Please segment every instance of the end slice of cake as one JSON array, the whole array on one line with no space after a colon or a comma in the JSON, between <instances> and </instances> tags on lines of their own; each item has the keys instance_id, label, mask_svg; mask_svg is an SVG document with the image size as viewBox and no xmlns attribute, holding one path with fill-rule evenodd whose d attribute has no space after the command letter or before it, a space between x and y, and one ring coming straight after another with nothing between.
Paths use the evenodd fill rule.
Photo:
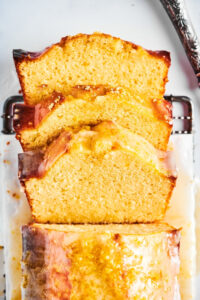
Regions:
<instances>
[{"instance_id":1,"label":"end slice of cake","mask_svg":"<svg viewBox=\"0 0 200 300\"><path fill-rule=\"evenodd\" d=\"M158 224L108 225L51 225L34 224L23 226L22 230L23 244L23 254L22 263L23 279L22 288L23 300L48 299L61 300L59 299L74 300L85 299L98 300L149 299L180 300L178 278L180 261L179 260L180 231L166 224Z\"/></svg>"},{"instance_id":2,"label":"end slice of cake","mask_svg":"<svg viewBox=\"0 0 200 300\"><path fill-rule=\"evenodd\" d=\"M19 50L14 50L13 54L17 72L21 85L25 103L30 105L34 105L40 102L55 91L64 94L72 87L76 85L99 85L101 84L115 86L123 86L129 88L135 96L138 95L142 100L144 105L148 105L154 99L159 99L163 97L168 76L168 69L170 65L170 54L166 51L149 51L137 45L103 33L95 33L91 35L81 34L70 37L64 37L59 43L55 44L41 52L36 53Z\"/></svg>"},{"instance_id":3,"label":"end slice of cake","mask_svg":"<svg viewBox=\"0 0 200 300\"><path fill-rule=\"evenodd\" d=\"M72 131L65 131L44 150L32 151L19 154L19 177L23 185L32 210L33 217L37 222L46 223L96 223L151 222L163 218L177 178L166 165L167 154L157 150L141 136L132 134L129 130L121 128L111 121L107 121L93 127L90 126Z\"/></svg>"},{"instance_id":4,"label":"end slice of cake","mask_svg":"<svg viewBox=\"0 0 200 300\"><path fill-rule=\"evenodd\" d=\"M157 148L166 151L172 127L172 107L170 103L163 99L152 102L152 107L145 107L134 98L128 90L120 87L114 88L106 86L76 86L70 91L68 95L64 96L62 94L54 93L45 101L34 106L30 106L22 104L16 104L14 111L14 127L17 134L16 135L25 151L43 147L48 144L63 131L71 127L79 127L88 124L95 124L100 121L111 120L137 134L141 135Z\"/></svg>"}]
</instances>

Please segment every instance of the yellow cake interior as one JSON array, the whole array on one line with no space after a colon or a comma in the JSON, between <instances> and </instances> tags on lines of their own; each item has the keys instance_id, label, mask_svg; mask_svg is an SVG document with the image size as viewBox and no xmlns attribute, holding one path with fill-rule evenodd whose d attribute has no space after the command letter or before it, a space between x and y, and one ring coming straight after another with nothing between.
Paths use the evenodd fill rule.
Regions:
<instances>
[{"instance_id":1,"label":"yellow cake interior","mask_svg":"<svg viewBox=\"0 0 200 300\"><path fill-rule=\"evenodd\" d=\"M112 86L123 86L131 89L134 95L138 95L145 105L149 105L153 98L162 98L164 94L170 60L166 53L151 52L146 50L141 47L114 37L99 33L90 35L81 34L70 38L63 38L60 43L56 44L51 47L43 54L36 58L32 59L30 55L24 59L20 60L16 62L17 71L20 79L25 99L27 104L35 104L41 101L47 96L51 95L52 91L60 92L64 94L72 87L76 85L91 85L108 84Z\"/></svg>"},{"instance_id":2,"label":"yellow cake interior","mask_svg":"<svg viewBox=\"0 0 200 300\"><path fill-rule=\"evenodd\" d=\"M157 151L153 146L140 136L132 134L129 130L121 128L110 122L103 122L96 126L82 129L77 132L71 133L72 137L69 143L68 151L59 157L47 171L42 178L33 177L24 181L25 188L32 210L33 217L39 222L62 223L110 223L114 222L118 223L131 222L149 222L162 219L166 210L175 183L175 179L166 168L160 159Z\"/></svg>"}]
</instances>

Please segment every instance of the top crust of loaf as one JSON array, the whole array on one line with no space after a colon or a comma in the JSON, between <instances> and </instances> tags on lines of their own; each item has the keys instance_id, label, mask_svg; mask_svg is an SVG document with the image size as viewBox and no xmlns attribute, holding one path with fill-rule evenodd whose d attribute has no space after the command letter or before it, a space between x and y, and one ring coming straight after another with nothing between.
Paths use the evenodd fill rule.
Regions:
<instances>
[{"instance_id":1,"label":"top crust of loaf","mask_svg":"<svg viewBox=\"0 0 200 300\"><path fill-rule=\"evenodd\" d=\"M120 38L111 36L111 35L103 33L96 32L91 35L87 34L83 34L81 33L74 36L68 36L64 37L57 43L45 48L44 50L36 52L27 51L20 49L14 49L13 52L13 57L16 65L22 61L27 60L25 61L29 61L41 58L42 56L47 55L50 50L54 47L57 46L64 47L64 46L68 41L84 37L88 37L93 36L93 37L98 36L103 36L108 38L112 38L115 40L121 40ZM166 65L169 67L171 63L170 53L169 52L164 50L155 51L144 49L151 55L157 57L165 61ZM140 46L133 43L129 41L123 41L127 44L131 45L133 49L137 50Z\"/></svg>"},{"instance_id":2,"label":"top crust of loaf","mask_svg":"<svg viewBox=\"0 0 200 300\"><path fill-rule=\"evenodd\" d=\"M81 226L77 225L73 226L69 225L49 225L35 224L23 226L22 231L23 248L22 263L23 279L22 286L24 298L32 300L39 299L69 300L70 299L90 299L94 300L101 299L111 300L138 299L155 299L176 300L180 299L177 277L179 272L180 261L179 254L180 234L179 230L172 228L166 224L156 223L157 224L105 225L85 225Z\"/></svg>"},{"instance_id":3,"label":"top crust of loaf","mask_svg":"<svg viewBox=\"0 0 200 300\"><path fill-rule=\"evenodd\" d=\"M130 42L121 40L120 38L114 37L110 35L101 33L95 33L91 35L84 34L80 34L73 36L67 36L62 38L60 42L53 45L44 49L43 51L39 52L32 52L26 51L19 49L13 50L13 56L16 68L21 86L24 98L26 104L34 105L42 100L34 99L33 100L32 96L27 94L26 91L24 76L22 70L20 69L20 65L25 62L28 63L34 61L38 61L49 54L51 51L57 47L64 48L66 44L70 43L72 41L80 39L85 39L87 44L88 39L94 38L104 38L109 39L113 41L118 41L122 42L125 47L130 47L136 50L142 49L152 57L156 57L158 59L163 61L166 66L166 72L164 76L162 83L163 86L161 88L163 92L162 93L159 98L163 96L165 89L165 85L168 80L168 69L171 63L170 56L169 52L165 51L156 51L146 50L141 47ZM45 88L45 84L41 83L41 88ZM104 84L106 83L102 82ZM61 91L56 91L59 92Z\"/></svg>"}]
</instances>

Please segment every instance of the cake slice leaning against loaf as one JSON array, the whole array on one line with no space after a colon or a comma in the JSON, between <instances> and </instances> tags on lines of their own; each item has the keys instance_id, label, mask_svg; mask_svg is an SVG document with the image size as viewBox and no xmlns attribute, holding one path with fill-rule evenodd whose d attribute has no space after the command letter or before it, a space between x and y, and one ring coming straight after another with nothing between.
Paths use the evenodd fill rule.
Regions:
<instances>
[{"instance_id":1,"label":"cake slice leaning against loaf","mask_svg":"<svg viewBox=\"0 0 200 300\"><path fill-rule=\"evenodd\" d=\"M166 166L167 154L157 150L141 136L132 134L129 130L121 128L109 120L96 126L69 132L65 131L60 134L45 151L40 150L27 152L19 154L19 177L24 186L32 211L33 218L38 222L45 223L113 223L134 222L152 222L163 218L177 178Z\"/></svg>"},{"instance_id":2,"label":"cake slice leaning against loaf","mask_svg":"<svg viewBox=\"0 0 200 300\"><path fill-rule=\"evenodd\" d=\"M47 99L43 102L33 106L22 104L16 104L14 111L14 127L16 132L16 136L19 140L24 150L31 150L44 147L62 132L61 131L70 127L79 127L88 124L95 124L100 121L109 120L115 121L120 125L129 129L134 133L141 135L157 148L166 151L172 127L172 105L164 99L157 100L152 103L152 107L146 107L139 103L127 89L119 87L114 88L102 86L77 86L71 89L68 95L65 96L61 94L54 93Z\"/></svg>"},{"instance_id":3,"label":"cake slice leaning against loaf","mask_svg":"<svg viewBox=\"0 0 200 300\"><path fill-rule=\"evenodd\" d=\"M38 299L43 300L48 300L52 299L57 300L63 299L74 300L84 299L99 300L120 300L131 299L180 300L179 286L178 282L179 266L179 255L180 231L166 224L157 224L109 225L46 225L38 224L26 225L22 227L23 247L22 270L23 275L22 292L22 300L28 299L33 300Z\"/></svg>"},{"instance_id":4,"label":"cake slice leaning against loaf","mask_svg":"<svg viewBox=\"0 0 200 300\"><path fill-rule=\"evenodd\" d=\"M49 47L42 52L34 53L21 50L14 50L13 54L17 72L20 81L25 103L30 105L34 105L40 102L55 91L64 94L75 85L97 85L102 84L114 86L123 86L129 88L135 96L138 96L144 105L149 105L153 99L159 99L163 97L165 90L165 84L168 78L168 69L170 65L170 56L169 52L163 51L148 51L134 44L106 34L99 33L95 33L91 35L81 34L70 37L64 37L60 42Z\"/></svg>"}]
</instances>

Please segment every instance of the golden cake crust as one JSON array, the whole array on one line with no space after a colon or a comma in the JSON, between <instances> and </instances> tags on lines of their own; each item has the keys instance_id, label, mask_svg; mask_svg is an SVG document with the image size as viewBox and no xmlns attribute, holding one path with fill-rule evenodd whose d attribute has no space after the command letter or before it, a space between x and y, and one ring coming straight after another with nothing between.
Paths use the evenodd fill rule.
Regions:
<instances>
[{"instance_id":1,"label":"golden cake crust","mask_svg":"<svg viewBox=\"0 0 200 300\"><path fill-rule=\"evenodd\" d=\"M88 34L83 34L81 33L74 36L68 36L64 37L57 43L45 48L44 50L36 52L26 51L18 49L14 50L13 51L13 55L16 66L18 69L18 64L22 61L26 60L29 61L39 59L43 56L48 54L48 52L52 50L51 49L57 45L61 47L64 47L67 42L73 40L84 37L88 37L92 36ZM145 50L151 55L162 59L167 65L169 67L171 63L170 53L167 51L161 50L159 51ZM93 37L97 36L100 37L102 36L108 38L112 38L117 41L121 40L120 38L111 36L111 35L103 33L99 33L97 32L92 34ZM129 44L132 48L136 49L141 46L139 46L129 41L123 41L127 44ZM167 82L167 77L166 80Z\"/></svg>"}]
</instances>

